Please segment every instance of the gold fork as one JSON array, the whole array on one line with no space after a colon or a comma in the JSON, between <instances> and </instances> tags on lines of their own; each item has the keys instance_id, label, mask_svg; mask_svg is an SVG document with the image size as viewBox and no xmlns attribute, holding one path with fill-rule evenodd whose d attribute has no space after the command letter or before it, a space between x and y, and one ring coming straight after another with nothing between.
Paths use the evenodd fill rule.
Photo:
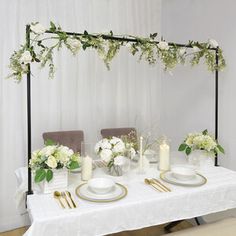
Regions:
<instances>
[{"instance_id":1,"label":"gold fork","mask_svg":"<svg viewBox=\"0 0 236 236\"><path fill-rule=\"evenodd\" d=\"M69 203L66 196L65 192L61 192L62 199L63 198L64 198L69 208L72 208Z\"/></svg>"}]
</instances>

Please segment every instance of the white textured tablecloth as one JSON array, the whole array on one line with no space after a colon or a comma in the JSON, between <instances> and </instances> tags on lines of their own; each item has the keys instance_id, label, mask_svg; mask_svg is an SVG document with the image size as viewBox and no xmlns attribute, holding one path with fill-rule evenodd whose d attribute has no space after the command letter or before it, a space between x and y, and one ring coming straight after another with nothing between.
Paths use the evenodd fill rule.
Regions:
<instances>
[{"instance_id":1,"label":"white textured tablecloth","mask_svg":"<svg viewBox=\"0 0 236 236\"><path fill-rule=\"evenodd\" d=\"M149 186L145 185L143 181L145 177L159 177L159 173L156 168L150 168L147 174L143 175L137 175L136 172L130 173L129 176L115 177L116 181L125 185L128 189L128 195L123 199L119 201L110 203L94 203L82 200L75 196L74 191L75 187L80 183L80 176L74 175L70 181L74 182L69 188L72 192L78 206L76 209L61 209L56 201L51 194L47 195L32 195L28 196L28 209L33 223L24 236L85 236L104 235L116 232L141 228L182 219L186 219L234 208L236 207L236 172L220 167L213 167L199 172L204 175L208 181L205 185L198 187L185 187L170 185L172 192L162 193L155 191ZM93 175L97 176L103 175L101 169L97 169Z\"/></svg>"}]
</instances>

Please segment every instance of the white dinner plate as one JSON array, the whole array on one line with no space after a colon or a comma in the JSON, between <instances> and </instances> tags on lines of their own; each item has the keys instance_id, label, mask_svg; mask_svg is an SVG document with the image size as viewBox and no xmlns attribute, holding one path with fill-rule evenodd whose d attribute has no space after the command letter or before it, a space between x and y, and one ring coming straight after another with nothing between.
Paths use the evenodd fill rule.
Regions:
<instances>
[{"instance_id":1,"label":"white dinner plate","mask_svg":"<svg viewBox=\"0 0 236 236\"><path fill-rule=\"evenodd\" d=\"M81 169L82 171L81 165L79 168L73 169L70 170L70 173L76 174L81 173ZM94 163L93 162L92 166L93 171L96 167Z\"/></svg>"},{"instance_id":2,"label":"white dinner plate","mask_svg":"<svg viewBox=\"0 0 236 236\"><path fill-rule=\"evenodd\" d=\"M189 180L181 180L176 178L171 171L168 171L161 173L160 176L161 179L167 182L175 185L186 186L192 187L204 185L207 181L207 179L203 176L197 173L195 177Z\"/></svg>"},{"instance_id":3,"label":"white dinner plate","mask_svg":"<svg viewBox=\"0 0 236 236\"><path fill-rule=\"evenodd\" d=\"M119 200L123 198L127 195L127 191L126 187L120 184L116 183L113 189L109 192L105 194L97 194L91 191L89 188L87 183L85 183L78 186L75 191L77 196L82 199L85 200L95 202L111 202Z\"/></svg>"}]
</instances>

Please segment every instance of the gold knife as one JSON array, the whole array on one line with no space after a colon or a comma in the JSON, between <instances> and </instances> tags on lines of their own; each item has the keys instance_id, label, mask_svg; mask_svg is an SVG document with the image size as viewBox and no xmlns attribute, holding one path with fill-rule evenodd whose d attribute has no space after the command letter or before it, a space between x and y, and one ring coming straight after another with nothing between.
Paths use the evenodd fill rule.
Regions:
<instances>
[{"instance_id":1,"label":"gold knife","mask_svg":"<svg viewBox=\"0 0 236 236\"><path fill-rule=\"evenodd\" d=\"M71 193L69 191L65 191L67 195L70 199L72 203L74 208L76 208L77 207L73 199L72 198Z\"/></svg>"},{"instance_id":2,"label":"gold knife","mask_svg":"<svg viewBox=\"0 0 236 236\"><path fill-rule=\"evenodd\" d=\"M157 179L153 178L152 180L156 183L163 187L166 191L171 192L171 189L166 186Z\"/></svg>"}]
</instances>

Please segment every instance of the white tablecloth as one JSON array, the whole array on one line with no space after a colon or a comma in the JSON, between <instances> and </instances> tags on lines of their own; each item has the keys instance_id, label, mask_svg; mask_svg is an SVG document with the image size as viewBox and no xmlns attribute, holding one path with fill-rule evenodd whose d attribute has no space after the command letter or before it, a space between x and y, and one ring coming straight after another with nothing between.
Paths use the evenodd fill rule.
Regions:
<instances>
[{"instance_id":1,"label":"white tablecloth","mask_svg":"<svg viewBox=\"0 0 236 236\"><path fill-rule=\"evenodd\" d=\"M116 232L141 228L182 219L186 219L234 208L236 207L236 172L220 167L212 167L206 170L200 171L208 180L207 184L199 187L185 187L170 185L172 192L162 193L155 191L149 186L145 185L143 181L145 177L159 177L159 173L154 166L144 175L137 175L135 171L127 176L119 177L115 177L116 181L125 185L128 189L128 195L123 199L119 201L110 203L94 203L82 200L75 196L74 189L80 182L80 176L73 176L70 181L74 182L69 188L72 192L78 206L76 209L61 209L56 201L51 194L47 195L42 195L36 194L28 196L28 208L32 221L32 225L25 234L28 236L85 236L104 235ZM97 176L103 175L101 169L97 169L93 175Z\"/></svg>"}]
</instances>

